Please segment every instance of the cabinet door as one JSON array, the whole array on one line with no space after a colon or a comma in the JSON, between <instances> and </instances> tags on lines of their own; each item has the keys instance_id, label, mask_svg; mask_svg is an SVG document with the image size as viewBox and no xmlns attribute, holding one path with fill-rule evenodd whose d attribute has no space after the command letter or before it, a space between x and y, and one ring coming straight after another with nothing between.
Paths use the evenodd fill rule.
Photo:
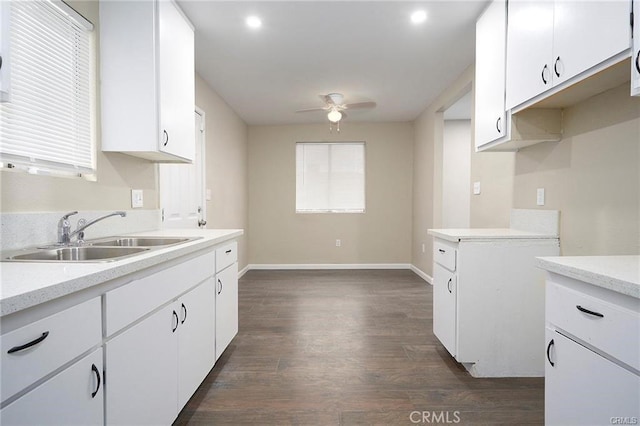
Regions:
<instances>
[{"instance_id":1,"label":"cabinet door","mask_svg":"<svg viewBox=\"0 0 640 426\"><path fill-rule=\"evenodd\" d=\"M173 1L158 1L159 24L158 28L160 96L160 150L192 161L195 154L195 131L193 121L193 114L195 107L195 89L194 34L193 30Z\"/></svg>"},{"instance_id":2,"label":"cabinet door","mask_svg":"<svg viewBox=\"0 0 640 426\"><path fill-rule=\"evenodd\" d=\"M476 27L475 110L475 144L476 148L493 141L505 135L506 126L505 107L505 78L506 56L506 4L504 0L495 0L489 6L477 22Z\"/></svg>"},{"instance_id":3,"label":"cabinet door","mask_svg":"<svg viewBox=\"0 0 640 426\"><path fill-rule=\"evenodd\" d=\"M103 353L101 347L7 406L0 411L0 424L7 425L99 425L103 424L103 408L104 404L103 389Z\"/></svg>"},{"instance_id":4,"label":"cabinet door","mask_svg":"<svg viewBox=\"0 0 640 426\"><path fill-rule=\"evenodd\" d=\"M175 309L175 304L170 304L106 343L106 361L108 381L106 388L106 422L110 425L147 425L170 424L177 415L177 390L178 386L177 359L177 343L178 313Z\"/></svg>"},{"instance_id":5,"label":"cabinet door","mask_svg":"<svg viewBox=\"0 0 640 426\"><path fill-rule=\"evenodd\" d=\"M631 94L635 96L640 96L640 0L633 0L633 15L634 17L633 34L632 67Z\"/></svg>"},{"instance_id":6,"label":"cabinet door","mask_svg":"<svg viewBox=\"0 0 640 426\"><path fill-rule=\"evenodd\" d=\"M433 331L436 336L447 349L451 355L456 356L457 352L456 342L457 334L456 312L457 296L457 291L456 274L447 270L438 264L434 264L433 291Z\"/></svg>"},{"instance_id":7,"label":"cabinet door","mask_svg":"<svg viewBox=\"0 0 640 426\"><path fill-rule=\"evenodd\" d=\"M216 277L216 319L215 323L216 331L215 341L216 353L216 360L220 357L238 331L238 283L237 262L215 275Z\"/></svg>"},{"instance_id":8,"label":"cabinet door","mask_svg":"<svg viewBox=\"0 0 640 426\"><path fill-rule=\"evenodd\" d=\"M608 360L551 329L547 327L546 334L547 340L545 374L545 425L556 425L612 424L611 419L621 417L640 417L640 377Z\"/></svg>"},{"instance_id":9,"label":"cabinet door","mask_svg":"<svg viewBox=\"0 0 640 426\"><path fill-rule=\"evenodd\" d=\"M554 13L552 1L509 0L508 6L507 47L506 108L510 109L532 98L550 88L552 83L551 76L550 61L552 53Z\"/></svg>"},{"instance_id":10,"label":"cabinet door","mask_svg":"<svg viewBox=\"0 0 640 426\"><path fill-rule=\"evenodd\" d=\"M215 361L215 279L211 277L178 300L180 324L178 331L179 344L178 349L179 360L178 369L179 374L178 385L178 399L179 409L185 405L202 382L213 366Z\"/></svg>"},{"instance_id":11,"label":"cabinet door","mask_svg":"<svg viewBox=\"0 0 640 426\"><path fill-rule=\"evenodd\" d=\"M585 1L565 0L555 0L554 9L553 52L551 68L553 72L552 77L554 86L559 84L571 78L628 49L630 41L630 27L629 22L630 4L628 0Z\"/></svg>"}]
</instances>

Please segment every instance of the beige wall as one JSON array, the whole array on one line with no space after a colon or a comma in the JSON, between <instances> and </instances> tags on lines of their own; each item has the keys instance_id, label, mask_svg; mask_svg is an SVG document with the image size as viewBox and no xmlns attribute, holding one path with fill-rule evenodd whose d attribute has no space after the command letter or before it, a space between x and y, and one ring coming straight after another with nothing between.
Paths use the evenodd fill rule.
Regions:
<instances>
[{"instance_id":1,"label":"beige wall","mask_svg":"<svg viewBox=\"0 0 640 426\"><path fill-rule=\"evenodd\" d=\"M250 126L249 131L249 198L250 202L249 223L249 255L251 264L385 264L410 263L412 163L413 128L411 123L359 123L347 121L341 125L341 133L329 132L328 123L319 124L276 126ZM303 141L366 141L366 214L295 214L295 143ZM342 247L335 247L335 239L341 239Z\"/></svg>"},{"instance_id":2,"label":"beige wall","mask_svg":"<svg viewBox=\"0 0 640 426\"><path fill-rule=\"evenodd\" d=\"M15 172L1 171L0 176L1 193L0 212L24 212L78 210L120 210L130 208L130 189L144 189L144 209L158 209L158 197L156 177L156 165L147 161L115 153L104 154L100 150L100 125L99 116L100 94L98 86L97 91L98 120L97 125L97 183L78 179L38 176ZM88 1L72 1L67 2L95 25L94 33L97 47L99 48L99 37L98 2ZM95 72L99 74L99 64ZM95 55L99 58L99 49ZM95 82L99 81L98 74Z\"/></svg>"},{"instance_id":3,"label":"beige wall","mask_svg":"<svg viewBox=\"0 0 640 426\"><path fill-rule=\"evenodd\" d=\"M239 228L244 229L245 235L239 239L239 269L242 270L248 263L247 245L248 227L248 210L247 139L247 126L240 118L208 85L201 77L196 75L196 105L205 112L206 164L206 187L211 190L211 200L207 200L207 227L211 229L216 228Z\"/></svg>"},{"instance_id":4,"label":"beige wall","mask_svg":"<svg viewBox=\"0 0 640 426\"><path fill-rule=\"evenodd\" d=\"M563 122L564 131L562 140L557 143L550 142L533 146L519 151L515 157L514 208L536 208L536 188L545 188L546 202L545 209L557 209L561 211L561 249L563 255L593 255L640 254L640 98L629 97L629 85L625 85L591 98L565 110Z\"/></svg>"}]
</instances>

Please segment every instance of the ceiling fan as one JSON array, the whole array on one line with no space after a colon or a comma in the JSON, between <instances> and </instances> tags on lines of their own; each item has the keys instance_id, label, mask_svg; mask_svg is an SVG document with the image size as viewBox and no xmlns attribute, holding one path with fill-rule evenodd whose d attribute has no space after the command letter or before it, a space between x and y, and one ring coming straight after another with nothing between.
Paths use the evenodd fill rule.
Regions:
<instances>
[{"instance_id":1,"label":"ceiling fan","mask_svg":"<svg viewBox=\"0 0 640 426\"><path fill-rule=\"evenodd\" d=\"M321 107L299 110L295 112L305 112L324 111L328 112L327 117L332 124L337 124L339 132L339 121L346 116L345 110L350 109L372 108L376 106L376 103L371 101L355 103L343 103L344 98L342 94L338 93L330 93L326 95L319 95L325 104L325 106Z\"/></svg>"}]
</instances>

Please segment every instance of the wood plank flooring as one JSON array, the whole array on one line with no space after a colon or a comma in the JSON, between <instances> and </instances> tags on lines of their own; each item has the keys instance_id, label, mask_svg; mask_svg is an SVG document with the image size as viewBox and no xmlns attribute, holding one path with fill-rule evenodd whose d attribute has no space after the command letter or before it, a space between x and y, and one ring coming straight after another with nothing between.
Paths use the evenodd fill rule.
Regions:
<instances>
[{"instance_id":1,"label":"wood plank flooring","mask_svg":"<svg viewBox=\"0 0 640 426\"><path fill-rule=\"evenodd\" d=\"M404 270L354 271L249 271L239 282L239 333L177 419L175 425L355 425L366 424L389 425L436 424L500 424L511 425L544 424L544 380L539 378L474 379L452 359L432 333L432 288L412 272Z\"/></svg>"}]
</instances>

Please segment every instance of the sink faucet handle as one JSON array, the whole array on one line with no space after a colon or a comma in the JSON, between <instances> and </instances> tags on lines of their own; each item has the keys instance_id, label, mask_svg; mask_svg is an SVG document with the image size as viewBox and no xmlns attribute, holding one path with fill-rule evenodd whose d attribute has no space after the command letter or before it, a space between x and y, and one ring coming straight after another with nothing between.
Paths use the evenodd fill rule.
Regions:
<instances>
[{"instance_id":1,"label":"sink faucet handle","mask_svg":"<svg viewBox=\"0 0 640 426\"><path fill-rule=\"evenodd\" d=\"M79 213L77 212L79 211L71 211L73 212L66 213L66 214L62 216L61 220L66 220L71 216Z\"/></svg>"}]
</instances>

